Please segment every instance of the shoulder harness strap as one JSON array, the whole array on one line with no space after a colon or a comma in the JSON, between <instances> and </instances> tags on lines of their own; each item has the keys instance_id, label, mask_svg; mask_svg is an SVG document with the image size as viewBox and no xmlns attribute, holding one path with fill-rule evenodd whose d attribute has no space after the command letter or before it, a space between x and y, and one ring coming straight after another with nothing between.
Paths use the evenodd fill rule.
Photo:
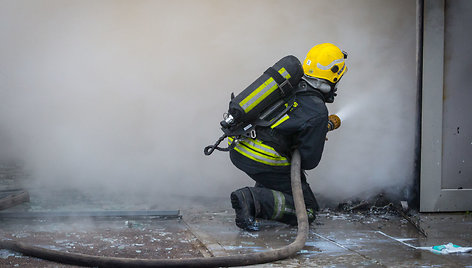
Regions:
<instances>
[{"instance_id":1,"label":"shoulder harness strap","mask_svg":"<svg viewBox=\"0 0 472 268\"><path fill-rule=\"evenodd\" d=\"M282 97L285 97L287 94L289 91L290 93L293 88L293 87L289 81L289 80L283 77L277 70L272 67L269 67L264 73L270 76L274 79L278 86L282 94Z\"/></svg>"}]
</instances>

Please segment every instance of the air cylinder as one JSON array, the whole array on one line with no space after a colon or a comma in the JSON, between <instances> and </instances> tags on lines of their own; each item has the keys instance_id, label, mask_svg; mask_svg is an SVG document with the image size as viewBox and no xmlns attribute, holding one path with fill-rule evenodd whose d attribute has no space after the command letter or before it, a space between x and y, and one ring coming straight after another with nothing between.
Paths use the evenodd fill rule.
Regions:
<instances>
[{"instance_id":1,"label":"air cylinder","mask_svg":"<svg viewBox=\"0 0 472 268\"><path fill-rule=\"evenodd\" d=\"M295 56L290 55L281 59L272 66L267 69L261 76L230 101L228 113L234 118L235 123L242 122L252 122L270 105L283 98L290 96L303 75L303 69L301 63Z\"/></svg>"}]
</instances>

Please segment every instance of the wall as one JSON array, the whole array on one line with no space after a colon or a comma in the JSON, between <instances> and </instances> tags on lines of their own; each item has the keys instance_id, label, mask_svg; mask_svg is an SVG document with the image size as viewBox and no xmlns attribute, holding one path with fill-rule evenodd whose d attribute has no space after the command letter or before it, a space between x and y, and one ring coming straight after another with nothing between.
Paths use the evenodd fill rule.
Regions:
<instances>
[{"instance_id":1,"label":"wall","mask_svg":"<svg viewBox=\"0 0 472 268\"><path fill-rule=\"evenodd\" d=\"M128 192L158 198L156 193L227 196L232 190L252 183L244 174L232 166L226 153L216 153L206 158L202 152L204 146L214 142L220 135L219 124L231 93L241 91L279 58L291 53L302 60L309 49L317 43L332 42L349 53L348 71L340 87L335 103L329 106L330 113L339 113L344 121L341 129L330 134L322 161L318 168L309 172L309 181L322 203L357 197L364 198L383 190L398 196L410 195L408 189L412 182L415 126L415 1L339 1L213 1L209 0L147 1L11 1L1 0L0 5L0 35L2 39L0 53L0 138L2 158L20 160L34 179L30 187L97 189L114 192Z\"/></svg>"}]
</instances>

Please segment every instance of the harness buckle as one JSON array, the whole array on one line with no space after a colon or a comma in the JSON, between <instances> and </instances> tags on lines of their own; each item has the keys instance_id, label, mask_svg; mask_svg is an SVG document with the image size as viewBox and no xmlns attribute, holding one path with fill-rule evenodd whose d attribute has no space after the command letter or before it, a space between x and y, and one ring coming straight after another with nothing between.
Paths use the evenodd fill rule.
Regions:
<instances>
[{"instance_id":1,"label":"harness buckle","mask_svg":"<svg viewBox=\"0 0 472 268\"><path fill-rule=\"evenodd\" d=\"M290 80L286 79L282 82L283 83L277 84L281 92L283 97L287 96L286 95L286 90L285 92L284 88L288 83L289 88L287 89L292 89L293 87L289 81Z\"/></svg>"}]
</instances>

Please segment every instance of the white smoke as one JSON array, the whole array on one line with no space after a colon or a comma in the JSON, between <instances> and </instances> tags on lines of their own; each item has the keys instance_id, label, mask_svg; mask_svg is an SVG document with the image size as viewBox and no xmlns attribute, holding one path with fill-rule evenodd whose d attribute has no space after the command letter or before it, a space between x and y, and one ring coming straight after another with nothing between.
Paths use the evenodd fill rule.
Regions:
<instances>
[{"instance_id":1,"label":"white smoke","mask_svg":"<svg viewBox=\"0 0 472 268\"><path fill-rule=\"evenodd\" d=\"M226 153L215 152L210 158L203 155L203 147L213 142L222 134L218 124L227 108L230 93L241 91L281 57L292 54L302 60L311 46L330 41L349 53L347 72L335 103L329 107L331 113L339 112L343 120L342 127L330 134L320 166L308 175L315 194L323 193L323 197L339 200L385 189L397 192L411 182L415 118L415 2L406 0L402 1L215 1L209 0L189 1L67 1L41 0L37 1L0 1L0 34L2 38L0 53L0 141L2 158L22 161L34 180L35 185L116 192L145 193L159 201L158 193L188 195L227 196L232 190L252 183L247 176L232 166Z\"/></svg>"}]
</instances>

